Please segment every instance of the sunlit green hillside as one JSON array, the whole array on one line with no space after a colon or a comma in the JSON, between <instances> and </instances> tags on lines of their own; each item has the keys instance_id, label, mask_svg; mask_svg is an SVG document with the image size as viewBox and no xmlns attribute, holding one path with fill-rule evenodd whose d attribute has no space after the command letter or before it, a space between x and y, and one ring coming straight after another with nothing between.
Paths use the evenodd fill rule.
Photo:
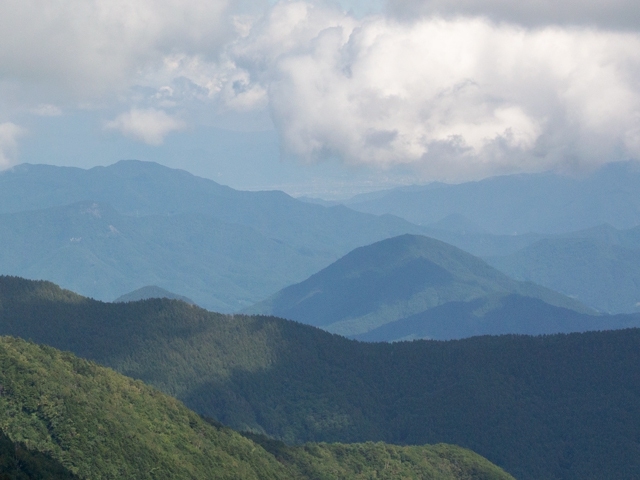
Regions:
<instances>
[{"instance_id":1,"label":"sunlit green hillside","mask_svg":"<svg viewBox=\"0 0 640 480\"><path fill-rule=\"evenodd\" d=\"M0 341L0 430L5 433L0 438L0 455L6 454L7 447L14 447L14 457L20 455L23 465L11 464L11 458L0 457L0 473L15 479L30 478L72 478L99 479L307 479L330 478L416 478L440 480L475 478L507 480L511 477L473 453L453 446L395 447L381 444L341 445L312 444L296 448L280 447L278 456L226 427L210 425L177 401L137 381L50 347L37 346L15 338L3 337Z\"/></svg>"}]
</instances>

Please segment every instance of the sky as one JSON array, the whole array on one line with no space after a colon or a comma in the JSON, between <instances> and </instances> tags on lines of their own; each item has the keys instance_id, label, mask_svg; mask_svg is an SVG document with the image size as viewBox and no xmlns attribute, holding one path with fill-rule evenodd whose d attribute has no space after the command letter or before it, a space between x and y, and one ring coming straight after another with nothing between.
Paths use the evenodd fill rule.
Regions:
<instances>
[{"instance_id":1,"label":"sky","mask_svg":"<svg viewBox=\"0 0 640 480\"><path fill-rule=\"evenodd\" d=\"M281 189L291 194L337 198L385 187L434 181L463 182L500 174L549 171L575 175L594 170L608 162L640 159L640 2L629 0L533 0L525 3L508 0L283 1L253 0L5 0L0 3L0 169L27 162L89 168L131 158L154 161L243 189Z\"/></svg>"}]
</instances>

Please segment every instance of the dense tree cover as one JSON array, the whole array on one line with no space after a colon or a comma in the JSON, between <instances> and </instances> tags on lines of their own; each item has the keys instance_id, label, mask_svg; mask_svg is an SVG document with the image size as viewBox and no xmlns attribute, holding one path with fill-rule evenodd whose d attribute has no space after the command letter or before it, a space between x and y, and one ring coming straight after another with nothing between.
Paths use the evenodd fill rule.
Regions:
<instances>
[{"instance_id":1,"label":"dense tree cover","mask_svg":"<svg viewBox=\"0 0 640 480\"><path fill-rule=\"evenodd\" d=\"M289 446L282 442L260 435L245 432L244 435L258 443L282 462L290 466L297 476L303 478L308 477L319 480L330 480L338 478L381 479L428 479L452 476L472 480L486 480L505 477L504 472L473 452L454 446L443 444L428 446L401 446L369 442L357 444L325 443L309 443L299 446Z\"/></svg>"},{"instance_id":2,"label":"dense tree cover","mask_svg":"<svg viewBox=\"0 0 640 480\"><path fill-rule=\"evenodd\" d=\"M415 447L398 447L381 444L347 445L310 444L296 448L282 447L279 457L251 440L225 427L210 424L175 400L140 382L120 375L111 370L50 347L34 345L12 337L1 337L0 342L0 430L6 434L0 435L0 479L3 474L13 479L45 478L134 479L240 479L403 478L446 480L477 478L508 480L512 478L479 456L459 448L446 445Z\"/></svg>"},{"instance_id":3,"label":"dense tree cover","mask_svg":"<svg viewBox=\"0 0 640 480\"><path fill-rule=\"evenodd\" d=\"M0 480L38 480L42 479L61 480L73 480L78 478L66 468L46 454L36 451L27 449L23 444L14 442L0 430Z\"/></svg>"},{"instance_id":4,"label":"dense tree cover","mask_svg":"<svg viewBox=\"0 0 640 480\"><path fill-rule=\"evenodd\" d=\"M215 314L177 301L153 300L124 304L106 304L82 298L46 282L34 282L0 276L0 331L68 350L145 381L184 401L189 407L233 427L270 435L290 443L310 441L351 442L376 441L412 445L444 442L469 448L522 479L640 478L640 458L637 454L640 426L640 329L536 337L518 336L480 337L448 342L425 341L373 344L356 342L304 325L272 317L230 316Z\"/></svg>"},{"instance_id":5,"label":"dense tree cover","mask_svg":"<svg viewBox=\"0 0 640 480\"><path fill-rule=\"evenodd\" d=\"M284 478L286 473L280 464L250 441L230 430L213 428L179 402L137 381L50 347L38 346L10 337L0 339L0 381L4 392L0 399L0 428L15 442L20 442L30 449L47 453L81 478L101 479L138 478Z\"/></svg>"},{"instance_id":6,"label":"dense tree cover","mask_svg":"<svg viewBox=\"0 0 640 480\"><path fill-rule=\"evenodd\" d=\"M514 293L542 300L552 305L575 310L584 313L595 313L577 301L538 285L513 280L478 258L451 245L423 236L406 234L384 240L356 249L301 283L289 286L245 311L249 313L269 314L320 327L334 333L350 336L360 335L386 324L417 314L450 302L466 301L491 295Z\"/></svg>"}]
</instances>

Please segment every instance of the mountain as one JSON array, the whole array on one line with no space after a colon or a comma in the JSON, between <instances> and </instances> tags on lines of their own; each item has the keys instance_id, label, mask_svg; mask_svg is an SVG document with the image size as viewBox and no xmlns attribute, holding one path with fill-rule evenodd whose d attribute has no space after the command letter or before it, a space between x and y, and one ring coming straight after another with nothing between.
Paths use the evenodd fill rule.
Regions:
<instances>
[{"instance_id":1,"label":"mountain","mask_svg":"<svg viewBox=\"0 0 640 480\"><path fill-rule=\"evenodd\" d=\"M0 419L2 430L0 447L13 447L27 460L26 465L8 465L5 470L15 475L10 478L75 478L98 479L134 478L195 479L216 478L239 479L286 479L327 478L328 472L340 472L341 478L354 478L357 472L375 476L386 467L405 478L463 479L477 471L483 478L500 480L513 478L472 452L446 445L415 447L399 447L381 444L351 445L307 445L295 448L280 446L278 458L250 439L220 425L212 426L177 401L139 382L50 347L38 346L10 337L2 337L0 341L0 380L2 387ZM25 475L24 469L43 476Z\"/></svg>"},{"instance_id":2,"label":"mountain","mask_svg":"<svg viewBox=\"0 0 640 480\"><path fill-rule=\"evenodd\" d=\"M640 170L635 162L611 163L582 178L575 178L548 173L511 175L488 178L480 181L452 185L437 183L421 186L403 187L375 193L359 195L344 203L351 208L364 212L379 214L393 214L420 225L434 224L452 215L460 215L470 220L489 233L505 235L533 232L545 234L557 234L580 230L607 223L617 228L630 228L640 224Z\"/></svg>"},{"instance_id":3,"label":"mountain","mask_svg":"<svg viewBox=\"0 0 640 480\"><path fill-rule=\"evenodd\" d=\"M604 225L595 228L563 235L542 239L509 255L488 257L486 261L495 267L516 279L534 282L568 295L597 310L609 313L630 313L640 311L640 227L624 230L618 230L608 225Z\"/></svg>"},{"instance_id":4,"label":"mountain","mask_svg":"<svg viewBox=\"0 0 640 480\"><path fill-rule=\"evenodd\" d=\"M0 173L0 269L0 273L36 279L47 279L91 297L107 301L147 285L157 285L167 290L179 292L206 308L227 312L238 311L319 270L357 246L406 232L419 232L420 228L396 217L364 214L339 206L328 208L299 201L281 192L240 192L180 170L170 169L151 162L123 161L108 167L96 167L89 170L41 165L20 165Z\"/></svg>"},{"instance_id":5,"label":"mountain","mask_svg":"<svg viewBox=\"0 0 640 480\"><path fill-rule=\"evenodd\" d=\"M66 350L142 380L184 401L192 409L239 429L260 432L291 443L310 441L364 442L383 441L406 445L446 442L471 449L521 479L564 479L637 478L640 471L637 443L640 426L640 331L636 329L534 337L518 335L486 336L446 342L425 340L393 343L361 343L302 324L272 317L216 314L176 301L161 298L128 303L101 303L61 289L48 282L36 282L0 276L0 333L18 336ZM341 458L340 446L315 454L311 446L309 461L330 457ZM53 384L55 376L37 368ZM359 447L359 458L367 457L366 447ZM266 449L278 453L277 441ZM32 389L39 384L26 382Z\"/></svg>"},{"instance_id":6,"label":"mountain","mask_svg":"<svg viewBox=\"0 0 640 480\"><path fill-rule=\"evenodd\" d=\"M513 293L541 299L552 305L589 313L588 309L574 300L533 284L514 281L478 258L450 245L427 237L412 235L403 235L358 248L301 283L287 287L264 301L246 310L247 313L274 315L312 325L347 336L359 335L384 325L450 302L460 302L491 295ZM473 333L459 335L468 337Z\"/></svg>"},{"instance_id":7,"label":"mountain","mask_svg":"<svg viewBox=\"0 0 640 480\"><path fill-rule=\"evenodd\" d=\"M41 209L87 201L108 204L121 214L136 217L150 215L170 215L193 213L215 218L223 222L251 227L264 235L305 251L348 251L356 246L366 244L370 237L385 238L396 232L418 232L418 227L396 217L362 214L340 205L329 208L297 200L280 191L263 191L257 192L239 191L190 174L186 171L167 168L156 163L128 160L105 167L96 167L86 170L76 168L23 164L0 173L0 213L10 213Z\"/></svg>"},{"instance_id":8,"label":"mountain","mask_svg":"<svg viewBox=\"0 0 640 480\"><path fill-rule=\"evenodd\" d=\"M178 291L204 307L231 312L273 293L274 286L285 285L304 277L310 268L319 268L330 260L321 253L307 252L303 253L281 242L266 237L250 227L226 223L201 214L151 215L137 218L121 214L108 206L91 202L81 202L72 205L32 211L0 215L0 271L6 274L19 275L35 279L51 279L91 297L107 301L146 285L155 284L170 291Z\"/></svg>"},{"instance_id":9,"label":"mountain","mask_svg":"<svg viewBox=\"0 0 640 480\"><path fill-rule=\"evenodd\" d=\"M52 348L30 344L22 340L6 337L0 339L0 381L2 388L0 423L3 431L12 441L24 444L28 449L47 453L80 478L206 478L286 478L285 471L275 459L238 434L227 429L216 430L177 401L139 382Z\"/></svg>"},{"instance_id":10,"label":"mountain","mask_svg":"<svg viewBox=\"0 0 640 480\"><path fill-rule=\"evenodd\" d=\"M114 302L128 302L137 301L155 298L164 298L183 301L186 303L194 305L195 303L188 298L168 291L158 286L146 286L121 296L115 299Z\"/></svg>"},{"instance_id":11,"label":"mountain","mask_svg":"<svg viewBox=\"0 0 640 480\"><path fill-rule=\"evenodd\" d=\"M449 302L416 314L388 323L370 331L352 338L363 341L394 341L420 339L449 340L481 335L502 335L507 334L534 335L620 329L635 327L640 327L640 315L588 315L569 309L551 305L538 299L515 294L497 294L466 301Z\"/></svg>"}]
</instances>

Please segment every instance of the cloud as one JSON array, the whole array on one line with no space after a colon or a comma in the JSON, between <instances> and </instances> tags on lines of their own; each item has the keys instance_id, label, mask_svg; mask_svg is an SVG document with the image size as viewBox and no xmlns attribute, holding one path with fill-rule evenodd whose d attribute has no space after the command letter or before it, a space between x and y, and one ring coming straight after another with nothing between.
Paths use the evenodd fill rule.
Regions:
<instances>
[{"instance_id":1,"label":"cloud","mask_svg":"<svg viewBox=\"0 0 640 480\"><path fill-rule=\"evenodd\" d=\"M162 144L166 135L173 131L184 129L186 125L183 121L168 114L164 110L148 109L138 109L134 108L127 112L122 114L112 121L105 123L105 129L116 130L127 136L144 142L150 145L158 146Z\"/></svg>"},{"instance_id":2,"label":"cloud","mask_svg":"<svg viewBox=\"0 0 640 480\"><path fill-rule=\"evenodd\" d=\"M286 153L309 163L334 156L354 165L367 165L385 168L408 164L426 178L463 179L513 171L570 170L590 168L605 162L629 157L640 158L640 35L630 32L614 32L589 28L546 27L533 29L507 24L496 24L484 18L453 18L427 17L408 23L377 15L358 20L343 13L302 2L276 4L268 16L228 51L238 69L246 72L247 88L262 87L268 96L269 107Z\"/></svg>"},{"instance_id":3,"label":"cloud","mask_svg":"<svg viewBox=\"0 0 640 480\"><path fill-rule=\"evenodd\" d=\"M45 116L70 112L79 107L127 110L104 126L152 145L160 145L167 134L193 124L225 125L224 117L258 118L268 111L279 134L284 154L306 163L335 158L351 165L412 169L424 178L467 179L502 172L587 169L612 160L640 157L640 3L622 0L605 3L588 0L513 2L505 0L400 0L389 2L381 13L355 16L327 2L246 0L237 3L226 0L33 0L0 2L0 16L5 26L0 32L0 118L11 118L11 108ZM370 12L356 1L360 12Z\"/></svg>"},{"instance_id":4,"label":"cloud","mask_svg":"<svg viewBox=\"0 0 640 480\"><path fill-rule=\"evenodd\" d=\"M13 165L17 154L17 139L25 133L25 131L22 127L10 122L0 123L0 169L5 169Z\"/></svg>"},{"instance_id":5,"label":"cloud","mask_svg":"<svg viewBox=\"0 0 640 480\"><path fill-rule=\"evenodd\" d=\"M451 18L462 16L471 17L485 17L497 22L515 23L526 26L572 25L597 27L602 29L627 30L638 31L640 27L640 3L634 0L536 0L521 2L515 2L511 0L395 0L386 2L386 9L391 15L407 20L412 20L419 16L436 16Z\"/></svg>"},{"instance_id":6,"label":"cloud","mask_svg":"<svg viewBox=\"0 0 640 480\"><path fill-rule=\"evenodd\" d=\"M232 32L232 8L228 0L138 0L134 2L126 0L4 0L0 5L0 16L3 26L0 30L0 82L14 84L39 94L69 99L96 100L97 96L127 88L162 68L165 57L177 52L206 57L213 57ZM44 104L52 101L39 100Z\"/></svg>"}]
</instances>

